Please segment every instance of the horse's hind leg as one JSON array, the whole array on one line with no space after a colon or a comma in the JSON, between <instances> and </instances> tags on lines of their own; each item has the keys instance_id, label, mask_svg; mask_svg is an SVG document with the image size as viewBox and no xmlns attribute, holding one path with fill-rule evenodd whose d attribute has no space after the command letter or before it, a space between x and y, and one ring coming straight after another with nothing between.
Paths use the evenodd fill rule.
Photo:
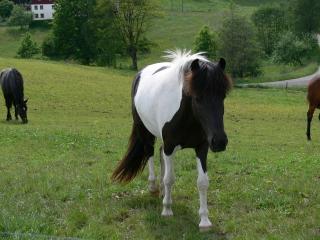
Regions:
<instances>
[{"instance_id":1,"label":"horse's hind leg","mask_svg":"<svg viewBox=\"0 0 320 240\"><path fill-rule=\"evenodd\" d=\"M15 119L18 120L18 110L16 105L14 105L15 113Z\"/></svg>"},{"instance_id":2,"label":"horse's hind leg","mask_svg":"<svg viewBox=\"0 0 320 240\"><path fill-rule=\"evenodd\" d=\"M164 161L163 154L163 147L164 146L160 147L160 170L161 174L160 179L160 197L163 197L164 195L164 182L163 182L165 171Z\"/></svg>"},{"instance_id":3,"label":"horse's hind leg","mask_svg":"<svg viewBox=\"0 0 320 240\"><path fill-rule=\"evenodd\" d=\"M149 158L148 163L149 171L148 184L148 188L150 193L153 194L157 194L159 191L158 185L156 183L157 178L156 177L154 164L154 160L153 155Z\"/></svg>"},{"instance_id":4,"label":"horse's hind leg","mask_svg":"<svg viewBox=\"0 0 320 240\"><path fill-rule=\"evenodd\" d=\"M9 97L5 97L6 104L7 110L7 116L6 120L8 121L12 120L11 113L10 114L10 109L12 106L12 99Z\"/></svg>"},{"instance_id":5,"label":"horse's hind leg","mask_svg":"<svg viewBox=\"0 0 320 240\"><path fill-rule=\"evenodd\" d=\"M175 180L173 162L174 153L180 148L178 146L174 148L170 147L166 149L166 146L164 146L163 151L164 172L163 182L164 186L164 192L163 205L162 216L172 216L173 214L171 207L172 203L171 190Z\"/></svg>"},{"instance_id":6,"label":"horse's hind leg","mask_svg":"<svg viewBox=\"0 0 320 240\"><path fill-rule=\"evenodd\" d=\"M314 106L310 104L309 105L309 109L307 113L307 133L306 131L307 139L310 140L311 140L311 132L310 134L311 123L315 109L315 106Z\"/></svg>"}]
</instances>

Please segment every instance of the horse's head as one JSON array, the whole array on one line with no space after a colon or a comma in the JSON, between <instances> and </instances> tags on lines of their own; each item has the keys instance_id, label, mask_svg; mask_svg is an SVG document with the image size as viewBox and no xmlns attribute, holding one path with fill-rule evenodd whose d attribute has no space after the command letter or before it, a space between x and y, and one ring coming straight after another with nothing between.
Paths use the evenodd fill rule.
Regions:
<instances>
[{"instance_id":1,"label":"horse's head","mask_svg":"<svg viewBox=\"0 0 320 240\"><path fill-rule=\"evenodd\" d=\"M17 112L21 118L23 123L25 124L28 123L27 114L27 105L28 99L25 100L20 104L17 105Z\"/></svg>"},{"instance_id":2,"label":"horse's head","mask_svg":"<svg viewBox=\"0 0 320 240\"><path fill-rule=\"evenodd\" d=\"M220 59L219 63L217 64L196 59L191 63L190 70L185 77L184 92L192 98L192 107L194 115L200 123L206 136L211 150L215 152L224 151L228 143L228 139L224 129L224 123L223 119L224 113L224 100L228 91L231 87L231 82L225 74L224 72L226 64L225 59Z\"/></svg>"}]
</instances>

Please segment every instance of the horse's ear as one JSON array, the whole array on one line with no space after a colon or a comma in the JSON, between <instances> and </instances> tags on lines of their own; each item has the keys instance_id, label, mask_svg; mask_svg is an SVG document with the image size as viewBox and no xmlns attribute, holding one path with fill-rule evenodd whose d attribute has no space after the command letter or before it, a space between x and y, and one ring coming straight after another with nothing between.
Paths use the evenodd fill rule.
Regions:
<instances>
[{"instance_id":1,"label":"horse's ear","mask_svg":"<svg viewBox=\"0 0 320 240\"><path fill-rule=\"evenodd\" d=\"M191 67L190 67L192 72L196 71L200 69L199 60L200 59L196 59L191 63Z\"/></svg>"},{"instance_id":2,"label":"horse's ear","mask_svg":"<svg viewBox=\"0 0 320 240\"><path fill-rule=\"evenodd\" d=\"M220 59L218 64L220 68L224 71L226 66L226 62L224 58L220 58Z\"/></svg>"}]
</instances>

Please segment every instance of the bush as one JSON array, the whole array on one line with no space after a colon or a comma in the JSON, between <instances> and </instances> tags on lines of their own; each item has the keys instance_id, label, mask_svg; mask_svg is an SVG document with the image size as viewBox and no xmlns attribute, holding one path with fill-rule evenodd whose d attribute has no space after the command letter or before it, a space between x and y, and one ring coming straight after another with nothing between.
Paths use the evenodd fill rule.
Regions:
<instances>
[{"instance_id":1,"label":"bush","mask_svg":"<svg viewBox=\"0 0 320 240\"><path fill-rule=\"evenodd\" d=\"M55 46L55 42L52 34L51 34L47 36L47 37L43 42L41 47L42 51L42 55L50 58L55 57L57 57L56 47Z\"/></svg>"},{"instance_id":2,"label":"bush","mask_svg":"<svg viewBox=\"0 0 320 240\"><path fill-rule=\"evenodd\" d=\"M0 2L0 17L4 19L8 18L9 17L10 17L12 11L14 6L13 2L8 0L3 0L1 1Z\"/></svg>"},{"instance_id":3,"label":"bush","mask_svg":"<svg viewBox=\"0 0 320 240\"><path fill-rule=\"evenodd\" d=\"M30 33L27 32L24 37L22 41L19 49L17 53L19 57L24 58L30 58L34 55L38 53L39 53L39 49L37 46L36 42L32 41Z\"/></svg>"},{"instance_id":4,"label":"bush","mask_svg":"<svg viewBox=\"0 0 320 240\"><path fill-rule=\"evenodd\" d=\"M217 55L216 54L217 49L216 38L213 32L211 32L208 26L204 26L200 31L198 35L195 40L194 45L195 46L194 49L195 52L205 52L208 57L212 59L216 58Z\"/></svg>"},{"instance_id":5,"label":"bush","mask_svg":"<svg viewBox=\"0 0 320 240\"><path fill-rule=\"evenodd\" d=\"M228 17L224 21L219 33L219 54L226 59L227 63L227 68L231 73L233 77L257 76L261 73L260 68L260 50L255 39L255 34L253 26L250 24L246 18L239 16L233 13Z\"/></svg>"},{"instance_id":6,"label":"bush","mask_svg":"<svg viewBox=\"0 0 320 240\"><path fill-rule=\"evenodd\" d=\"M264 52L269 56L271 56L276 44L280 38L282 33L288 28L288 24L286 18L284 10L277 7L260 7L252 16L252 20L257 30L257 34L259 42L263 48Z\"/></svg>"},{"instance_id":7,"label":"bush","mask_svg":"<svg viewBox=\"0 0 320 240\"><path fill-rule=\"evenodd\" d=\"M25 26L27 29L32 21L32 13L25 10L22 6L16 5L15 5L12 11L11 15L9 19L9 24L15 26L20 26L20 28L24 28Z\"/></svg>"},{"instance_id":8,"label":"bush","mask_svg":"<svg viewBox=\"0 0 320 240\"><path fill-rule=\"evenodd\" d=\"M312 48L313 44L312 44L310 39L304 38L306 39L301 39L291 32L286 32L281 38L275 48L275 50L273 56L273 60L274 62L287 64L294 65L302 65L302 60L309 55L312 50Z\"/></svg>"}]
</instances>

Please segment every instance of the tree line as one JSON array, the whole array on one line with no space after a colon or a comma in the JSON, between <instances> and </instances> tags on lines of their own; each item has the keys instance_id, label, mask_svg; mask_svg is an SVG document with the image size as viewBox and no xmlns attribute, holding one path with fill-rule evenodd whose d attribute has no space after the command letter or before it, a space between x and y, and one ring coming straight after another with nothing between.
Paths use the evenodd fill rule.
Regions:
<instances>
[{"instance_id":1,"label":"tree line","mask_svg":"<svg viewBox=\"0 0 320 240\"><path fill-rule=\"evenodd\" d=\"M138 67L138 53L149 51L150 42L145 35L151 18L155 16L157 7L154 0L128 0L124 1L118 0L56 0L55 5L55 12L52 32L43 45L43 54L49 57L68 58L76 59L85 64L95 63L99 65L115 65L118 56L130 56L132 63L132 68L136 70Z\"/></svg>"},{"instance_id":2,"label":"tree line","mask_svg":"<svg viewBox=\"0 0 320 240\"><path fill-rule=\"evenodd\" d=\"M282 4L277 6L263 6L259 8L252 14L251 19L246 18L237 13L236 5L231 4L229 14L225 19L219 31L215 32L211 31L208 26L204 26L201 30L195 41L194 51L205 51L209 57L224 56L228 61L229 71L233 77L237 77L258 76L261 72L261 59L268 59L275 63L294 65L301 65L305 62L311 59L319 60L320 53L317 35L320 31L320 1L316 0L293 0L286 4Z\"/></svg>"}]
</instances>

